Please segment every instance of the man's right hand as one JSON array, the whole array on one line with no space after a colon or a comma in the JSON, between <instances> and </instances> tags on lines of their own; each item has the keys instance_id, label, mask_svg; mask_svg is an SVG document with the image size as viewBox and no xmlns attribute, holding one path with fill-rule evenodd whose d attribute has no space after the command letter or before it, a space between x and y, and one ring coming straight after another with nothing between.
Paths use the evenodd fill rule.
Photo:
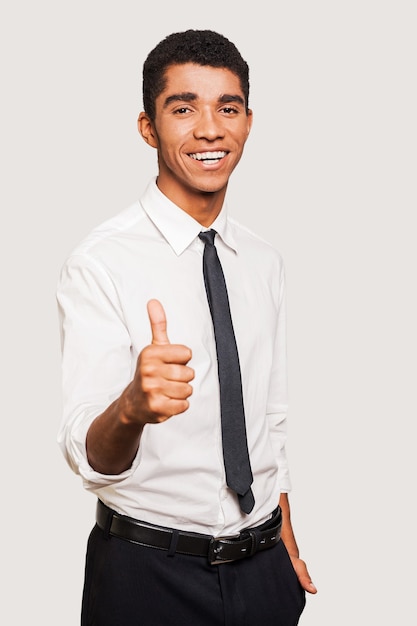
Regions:
<instances>
[{"instance_id":1,"label":"man's right hand","mask_svg":"<svg viewBox=\"0 0 417 626\"><path fill-rule=\"evenodd\" d=\"M123 394L123 421L143 425L147 423L159 423L187 410L189 406L188 399L191 395L193 390L190 384L194 377L194 370L187 365L192 356L191 349L183 345L171 344L167 335L167 324L165 312L161 303L157 300L150 300L147 305L148 313L152 334L152 342L142 350L138 357L136 370L134 378Z\"/></svg>"}]
</instances>

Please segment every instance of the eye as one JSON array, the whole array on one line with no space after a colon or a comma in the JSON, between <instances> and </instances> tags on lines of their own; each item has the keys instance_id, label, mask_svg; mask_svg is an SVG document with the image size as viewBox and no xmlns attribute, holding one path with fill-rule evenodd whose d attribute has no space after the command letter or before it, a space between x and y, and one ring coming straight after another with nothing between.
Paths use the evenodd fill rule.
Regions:
<instances>
[{"instance_id":1,"label":"eye","mask_svg":"<svg viewBox=\"0 0 417 626\"><path fill-rule=\"evenodd\" d=\"M238 109L234 107L230 106L226 106L221 109L221 111L224 113L228 115L237 114L239 113Z\"/></svg>"},{"instance_id":2,"label":"eye","mask_svg":"<svg viewBox=\"0 0 417 626\"><path fill-rule=\"evenodd\" d=\"M191 109L190 108L186 106L182 106L174 110L174 114L180 114L178 115L189 113Z\"/></svg>"}]
</instances>

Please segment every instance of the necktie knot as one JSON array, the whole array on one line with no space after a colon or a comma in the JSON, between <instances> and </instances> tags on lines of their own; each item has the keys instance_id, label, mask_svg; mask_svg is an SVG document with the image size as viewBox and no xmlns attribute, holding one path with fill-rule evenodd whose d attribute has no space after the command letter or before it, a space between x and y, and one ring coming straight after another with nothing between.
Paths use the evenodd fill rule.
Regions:
<instances>
[{"instance_id":1,"label":"necktie knot","mask_svg":"<svg viewBox=\"0 0 417 626\"><path fill-rule=\"evenodd\" d=\"M199 233L199 238L206 244L214 246L214 242L215 236L218 233L213 229L211 229L207 231L203 231Z\"/></svg>"}]
</instances>

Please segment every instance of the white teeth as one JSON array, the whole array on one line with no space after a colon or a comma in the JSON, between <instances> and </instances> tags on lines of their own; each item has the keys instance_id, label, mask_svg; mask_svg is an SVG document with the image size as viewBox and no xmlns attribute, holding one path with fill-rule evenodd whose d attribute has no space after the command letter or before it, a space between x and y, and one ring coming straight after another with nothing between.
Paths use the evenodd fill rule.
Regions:
<instances>
[{"instance_id":1,"label":"white teeth","mask_svg":"<svg viewBox=\"0 0 417 626\"><path fill-rule=\"evenodd\" d=\"M217 151L215 152L214 152L193 153L189 155L192 158L199 161L216 161L226 156L227 153L224 151Z\"/></svg>"}]
</instances>

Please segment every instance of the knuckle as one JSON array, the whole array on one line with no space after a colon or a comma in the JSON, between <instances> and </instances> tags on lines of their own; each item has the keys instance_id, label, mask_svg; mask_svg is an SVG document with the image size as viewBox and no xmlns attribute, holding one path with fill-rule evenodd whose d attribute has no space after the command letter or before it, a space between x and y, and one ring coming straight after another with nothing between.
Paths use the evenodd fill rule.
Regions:
<instances>
[{"instance_id":1,"label":"knuckle","mask_svg":"<svg viewBox=\"0 0 417 626\"><path fill-rule=\"evenodd\" d=\"M140 353L138 359L141 363L142 362L149 358L153 351L153 346L151 345L147 345L149 346L145 346Z\"/></svg>"},{"instance_id":2,"label":"knuckle","mask_svg":"<svg viewBox=\"0 0 417 626\"><path fill-rule=\"evenodd\" d=\"M157 392L159 388L155 380L152 376L148 375L146 375L142 377L142 388L143 392L147 395L151 395L157 393Z\"/></svg>"},{"instance_id":3,"label":"knuckle","mask_svg":"<svg viewBox=\"0 0 417 626\"><path fill-rule=\"evenodd\" d=\"M165 416L166 416L166 411L163 402L161 402L161 398L160 396L157 396L149 398L148 403L148 407L151 413L153 413L156 417L157 421Z\"/></svg>"}]
</instances>

